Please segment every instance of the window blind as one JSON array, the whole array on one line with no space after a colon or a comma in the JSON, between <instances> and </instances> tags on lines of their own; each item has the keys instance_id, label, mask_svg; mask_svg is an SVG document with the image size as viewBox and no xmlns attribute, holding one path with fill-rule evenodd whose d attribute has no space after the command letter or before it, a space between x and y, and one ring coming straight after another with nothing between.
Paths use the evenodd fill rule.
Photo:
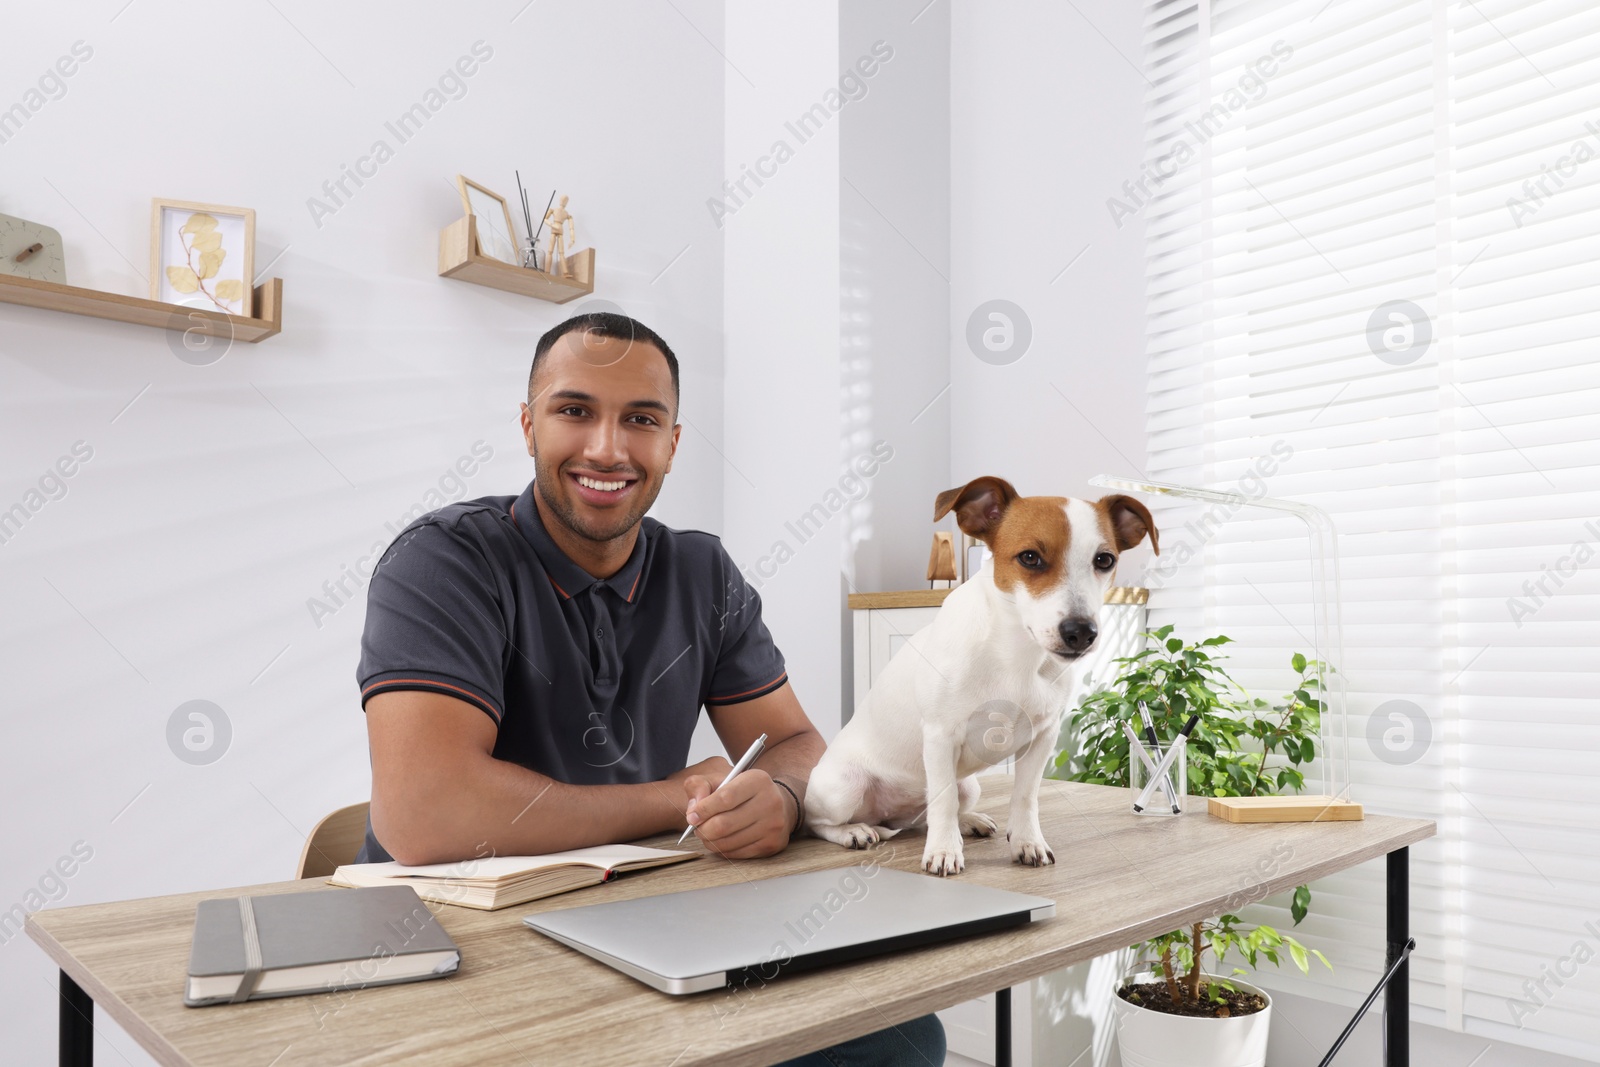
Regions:
<instances>
[{"instance_id":1,"label":"window blind","mask_svg":"<svg viewBox=\"0 0 1600 1067\"><path fill-rule=\"evenodd\" d=\"M1339 529L1352 794L1372 811L1436 819L1440 836L1412 849L1415 1017L1487 1038L1600 1060L1600 595L1600 6L1580 0L1152 0L1145 5L1146 157L1142 177L1109 204L1113 217L1141 214L1147 245L1148 473L1154 479L1307 501L1328 510ZM1151 625L1235 637L1229 668L1254 695L1281 695L1293 651L1311 654L1310 578L1303 527L1268 512L1161 503L1162 554L1149 571ZM1335 972L1263 971L1262 983L1353 1006L1380 975L1384 956L1381 864L1316 882L1311 915L1295 932L1334 961ZM1247 917L1290 928L1287 898L1252 904Z\"/></svg>"}]
</instances>

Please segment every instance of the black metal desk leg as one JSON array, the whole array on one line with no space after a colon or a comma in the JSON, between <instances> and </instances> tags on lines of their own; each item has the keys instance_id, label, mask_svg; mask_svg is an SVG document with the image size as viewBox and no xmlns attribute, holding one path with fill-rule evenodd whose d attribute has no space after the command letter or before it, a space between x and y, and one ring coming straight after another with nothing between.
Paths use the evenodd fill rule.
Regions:
<instances>
[{"instance_id":1,"label":"black metal desk leg","mask_svg":"<svg viewBox=\"0 0 1600 1067\"><path fill-rule=\"evenodd\" d=\"M997 990L995 1005L995 1067L1011 1067L1012 1061L1011 989L1007 987Z\"/></svg>"},{"instance_id":2,"label":"black metal desk leg","mask_svg":"<svg viewBox=\"0 0 1600 1067\"><path fill-rule=\"evenodd\" d=\"M1409 848L1401 848L1387 854L1387 947L1386 964L1392 965L1405 948L1409 937ZM1409 959L1402 963L1385 991L1384 1067L1409 1067Z\"/></svg>"},{"instance_id":3,"label":"black metal desk leg","mask_svg":"<svg viewBox=\"0 0 1600 1067\"><path fill-rule=\"evenodd\" d=\"M93 1000L65 971L61 971L59 979L59 1067L93 1067Z\"/></svg>"}]
</instances>

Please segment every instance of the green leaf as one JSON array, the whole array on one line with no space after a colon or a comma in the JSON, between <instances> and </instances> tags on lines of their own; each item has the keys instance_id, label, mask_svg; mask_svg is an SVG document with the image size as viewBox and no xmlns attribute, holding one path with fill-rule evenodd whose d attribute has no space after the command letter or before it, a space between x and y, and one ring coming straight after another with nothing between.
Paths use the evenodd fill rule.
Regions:
<instances>
[{"instance_id":1,"label":"green leaf","mask_svg":"<svg viewBox=\"0 0 1600 1067\"><path fill-rule=\"evenodd\" d=\"M1302 885L1294 890L1291 906L1291 911L1294 923L1297 925L1304 919L1308 912L1311 896L1309 887Z\"/></svg>"},{"instance_id":2,"label":"green leaf","mask_svg":"<svg viewBox=\"0 0 1600 1067\"><path fill-rule=\"evenodd\" d=\"M1300 754L1303 762L1310 762L1314 760L1315 756L1315 746L1314 741L1310 738L1304 738L1301 743L1300 750Z\"/></svg>"},{"instance_id":3,"label":"green leaf","mask_svg":"<svg viewBox=\"0 0 1600 1067\"><path fill-rule=\"evenodd\" d=\"M1307 950L1297 942L1291 939L1288 944L1294 962L1303 973L1309 973Z\"/></svg>"},{"instance_id":4,"label":"green leaf","mask_svg":"<svg viewBox=\"0 0 1600 1067\"><path fill-rule=\"evenodd\" d=\"M1165 642L1166 650L1170 653L1177 653L1182 649L1183 643L1180 639L1172 638Z\"/></svg>"},{"instance_id":5,"label":"green leaf","mask_svg":"<svg viewBox=\"0 0 1600 1067\"><path fill-rule=\"evenodd\" d=\"M1291 663L1294 670L1298 673L1303 674L1306 669L1307 661L1303 654L1297 652L1292 656Z\"/></svg>"}]
</instances>

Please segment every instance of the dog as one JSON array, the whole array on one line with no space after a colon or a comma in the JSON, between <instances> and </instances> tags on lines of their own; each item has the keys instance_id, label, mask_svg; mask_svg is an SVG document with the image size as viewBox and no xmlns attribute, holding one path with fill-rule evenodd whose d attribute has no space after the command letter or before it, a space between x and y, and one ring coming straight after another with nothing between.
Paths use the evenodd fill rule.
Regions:
<instances>
[{"instance_id":1,"label":"dog","mask_svg":"<svg viewBox=\"0 0 1600 1067\"><path fill-rule=\"evenodd\" d=\"M975 577L952 590L929 625L912 636L894 657L812 771L807 791L806 824L811 834L851 849L868 848L910 827L928 826L921 869L944 877L964 870L963 835L989 837L998 831L994 820L978 811L978 772L1015 755L1015 778L1006 833L1013 862L1038 867L1056 862L1038 821L1038 791L1076 675L1074 665L1092 648L1098 635L1098 614L1121 554L1148 537L1159 556L1158 533L1148 508L1131 497L1110 494L1095 501L1057 497L1019 497L1011 483L986 475L937 495L934 521L955 510L960 529L986 543L992 555Z\"/></svg>"}]
</instances>

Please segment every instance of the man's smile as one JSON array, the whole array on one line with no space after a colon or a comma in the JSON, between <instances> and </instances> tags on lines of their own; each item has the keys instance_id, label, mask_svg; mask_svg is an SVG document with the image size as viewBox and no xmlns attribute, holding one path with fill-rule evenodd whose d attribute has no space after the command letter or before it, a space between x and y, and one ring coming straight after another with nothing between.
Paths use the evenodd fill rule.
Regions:
<instances>
[{"instance_id":1,"label":"man's smile","mask_svg":"<svg viewBox=\"0 0 1600 1067\"><path fill-rule=\"evenodd\" d=\"M614 475L603 477L586 473L569 472L569 477L580 498L589 504L606 505L618 502L626 498L639 479L630 476Z\"/></svg>"}]
</instances>

